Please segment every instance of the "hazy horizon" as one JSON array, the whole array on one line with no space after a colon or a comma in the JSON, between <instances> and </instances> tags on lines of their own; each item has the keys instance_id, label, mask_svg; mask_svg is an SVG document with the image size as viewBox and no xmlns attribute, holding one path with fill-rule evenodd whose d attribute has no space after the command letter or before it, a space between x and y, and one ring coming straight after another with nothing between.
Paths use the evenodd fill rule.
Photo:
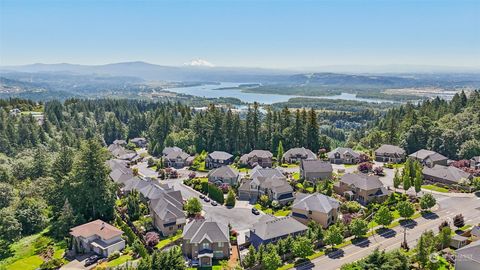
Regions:
<instances>
[{"instance_id":1,"label":"hazy horizon","mask_svg":"<svg viewBox=\"0 0 480 270\"><path fill-rule=\"evenodd\" d=\"M123 62L140 61L169 66L180 66L195 59L202 59L193 64L226 67L248 67L299 70L309 70L332 66L337 67L421 66L432 67L479 68L480 54L480 24L479 19L480 2L464 0L460 1L443 0L439 1L357 1L353 0L337 1L228 1L124 1L120 2L107 0L96 1L16 0L1 0L0 39L0 66L6 66L39 63L65 63L94 65Z\"/></svg>"}]
</instances>

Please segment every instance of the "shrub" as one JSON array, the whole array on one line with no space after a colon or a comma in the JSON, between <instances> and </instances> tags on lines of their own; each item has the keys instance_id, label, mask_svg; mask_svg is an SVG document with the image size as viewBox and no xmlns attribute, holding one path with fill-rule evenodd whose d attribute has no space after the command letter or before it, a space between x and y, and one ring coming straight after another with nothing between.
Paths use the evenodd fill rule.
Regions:
<instances>
[{"instance_id":1,"label":"shrub","mask_svg":"<svg viewBox=\"0 0 480 270\"><path fill-rule=\"evenodd\" d=\"M113 253L108 256L108 261L109 261L119 258L121 254L120 253L119 251L114 251Z\"/></svg>"},{"instance_id":2,"label":"shrub","mask_svg":"<svg viewBox=\"0 0 480 270\"><path fill-rule=\"evenodd\" d=\"M148 246L152 247L157 245L159 241L159 237L158 233L151 231L152 232L148 232L145 236L145 241Z\"/></svg>"},{"instance_id":3,"label":"shrub","mask_svg":"<svg viewBox=\"0 0 480 270\"><path fill-rule=\"evenodd\" d=\"M58 269L63 265L63 261L60 259L55 258L48 261L44 262L41 264L39 269L42 270L49 270Z\"/></svg>"},{"instance_id":4,"label":"shrub","mask_svg":"<svg viewBox=\"0 0 480 270\"><path fill-rule=\"evenodd\" d=\"M364 163L360 163L357 168L358 170L358 171L366 173L366 172L370 172L372 169L373 165L371 163L367 162L362 162Z\"/></svg>"}]
</instances>

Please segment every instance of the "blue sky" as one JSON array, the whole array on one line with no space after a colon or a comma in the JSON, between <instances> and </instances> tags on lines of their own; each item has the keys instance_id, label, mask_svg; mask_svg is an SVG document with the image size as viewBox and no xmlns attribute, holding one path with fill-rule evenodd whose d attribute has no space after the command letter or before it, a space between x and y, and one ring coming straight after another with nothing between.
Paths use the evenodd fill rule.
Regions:
<instances>
[{"instance_id":1,"label":"blue sky","mask_svg":"<svg viewBox=\"0 0 480 270\"><path fill-rule=\"evenodd\" d=\"M331 65L376 65L401 64L456 66L480 66L480 1L451 0L391 1L370 0L294 1L167 1L77 0L62 1L30 0L0 0L0 65L10 65L34 63L59 63L100 64L127 61L145 61L158 64L180 65L194 58L204 59L218 66L249 66L287 68L312 67Z\"/></svg>"}]
</instances>

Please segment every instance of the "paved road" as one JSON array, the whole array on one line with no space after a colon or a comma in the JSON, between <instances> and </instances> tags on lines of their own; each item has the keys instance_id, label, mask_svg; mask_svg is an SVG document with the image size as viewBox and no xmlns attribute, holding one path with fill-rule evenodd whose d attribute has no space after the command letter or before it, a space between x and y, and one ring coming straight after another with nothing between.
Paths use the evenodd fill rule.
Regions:
<instances>
[{"instance_id":1,"label":"paved road","mask_svg":"<svg viewBox=\"0 0 480 270\"><path fill-rule=\"evenodd\" d=\"M313 265L299 267L296 269L320 269L325 270L334 269L338 269L344 264L356 261L367 256L377 247L382 250L391 250L399 247L403 239L404 226L397 226L395 229L389 230L382 235L377 235L370 237L365 242L355 245L349 245L338 252L329 256L323 256L316 259L312 260ZM457 213L463 213L466 224L476 224L480 222L480 198L454 198L443 196L436 196L439 203L439 210L434 213L438 216L416 219L414 227L407 228L407 241L411 249L416 245L416 241L423 232L427 230L431 230L438 231L438 225L444 220L451 220Z\"/></svg>"},{"instance_id":2,"label":"paved road","mask_svg":"<svg viewBox=\"0 0 480 270\"><path fill-rule=\"evenodd\" d=\"M210 219L225 224L231 224L232 228L238 231L242 231L251 228L252 224L256 223L263 214L255 215L251 212L252 205L245 201L237 201L235 208L230 208L220 205L214 206L201 200L203 207L205 218ZM183 180L188 175L188 171L179 171L180 177L176 179L169 179L161 182L164 183L172 184L175 190L180 190L184 199L188 199L194 197L198 198L201 193L183 184Z\"/></svg>"}]
</instances>

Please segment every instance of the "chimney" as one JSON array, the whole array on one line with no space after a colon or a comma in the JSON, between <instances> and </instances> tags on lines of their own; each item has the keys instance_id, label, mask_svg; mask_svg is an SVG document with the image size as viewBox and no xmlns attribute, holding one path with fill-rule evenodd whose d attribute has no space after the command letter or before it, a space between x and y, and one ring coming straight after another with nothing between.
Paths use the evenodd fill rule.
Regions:
<instances>
[{"instance_id":1,"label":"chimney","mask_svg":"<svg viewBox=\"0 0 480 270\"><path fill-rule=\"evenodd\" d=\"M103 230L105 226L105 225L104 221L103 223L102 221L101 230Z\"/></svg>"}]
</instances>

